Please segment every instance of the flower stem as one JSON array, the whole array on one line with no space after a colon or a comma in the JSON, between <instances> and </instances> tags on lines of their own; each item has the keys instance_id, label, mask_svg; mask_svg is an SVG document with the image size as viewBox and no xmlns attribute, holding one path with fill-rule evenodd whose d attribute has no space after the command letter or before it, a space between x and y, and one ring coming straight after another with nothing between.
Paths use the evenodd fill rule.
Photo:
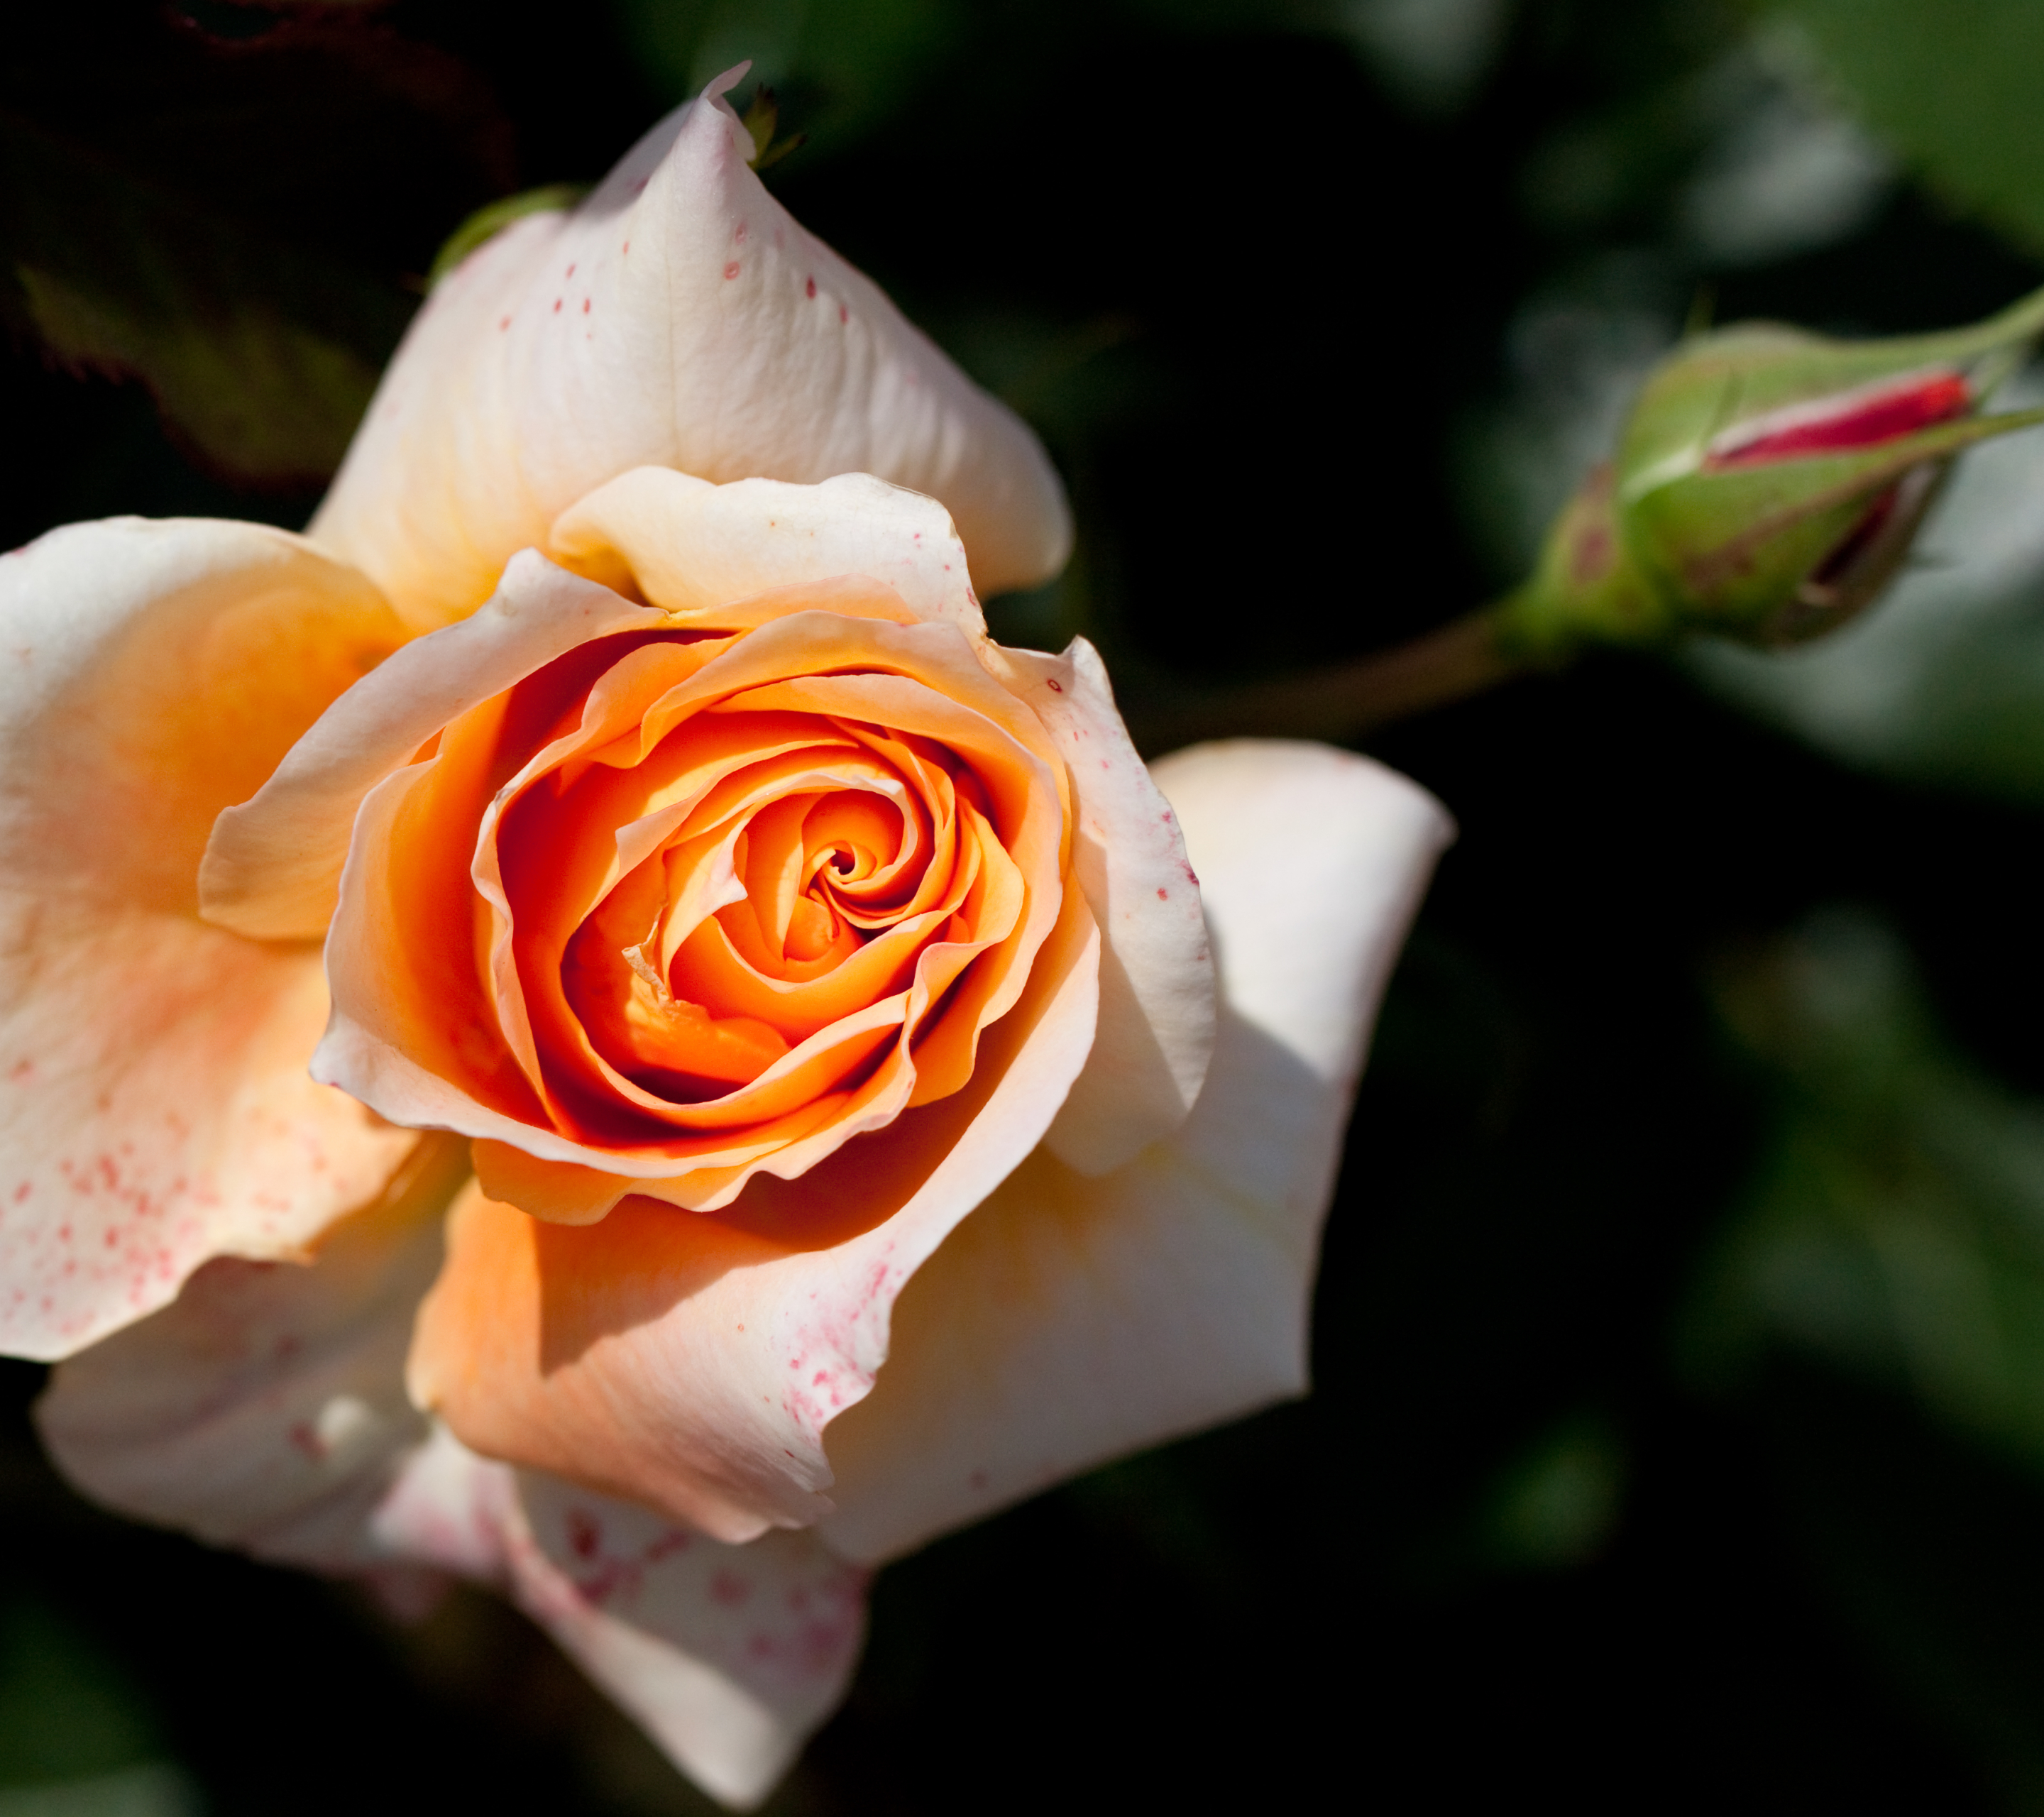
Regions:
<instances>
[{"instance_id":1,"label":"flower stem","mask_svg":"<svg viewBox=\"0 0 2044 1817\"><path fill-rule=\"evenodd\" d=\"M1349 741L1385 725L1472 696L1523 673L1549 666L1504 629L1508 599L1463 617L1400 645L1310 673L1162 701L1135 714L1144 749L1159 751L1198 739L1236 736L1278 736Z\"/></svg>"}]
</instances>

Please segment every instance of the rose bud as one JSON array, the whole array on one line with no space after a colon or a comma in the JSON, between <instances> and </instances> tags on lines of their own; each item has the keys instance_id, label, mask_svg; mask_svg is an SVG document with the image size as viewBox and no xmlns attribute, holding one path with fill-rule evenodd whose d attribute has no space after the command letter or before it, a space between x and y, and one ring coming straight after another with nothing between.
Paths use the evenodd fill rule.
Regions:
<instances>
[{"instance_id":1,"label":"rose bud","mask_svg":"<svg viewBox=\"0 0 2044 1817\"><path fill-rule=\"evenodd\" d=\"M2044 292L1980 325L1951 332L1879 340L1839 341L1773 324L1746 324L1689 338L1650 375L1623 431L1616 459L1596 469L1557 521L1534 577L1499 609L1495 631L1501 647L1527 659L1552 661L1585 642L1650 644L1698 628L1762 645L1799 642L1843 624L1874 600L1900 567L1955 455L1975 443L2044 421L2044 410L1981 415L1991 393L2021 363L2044 325Z\"/></svg>"}]
</instances>

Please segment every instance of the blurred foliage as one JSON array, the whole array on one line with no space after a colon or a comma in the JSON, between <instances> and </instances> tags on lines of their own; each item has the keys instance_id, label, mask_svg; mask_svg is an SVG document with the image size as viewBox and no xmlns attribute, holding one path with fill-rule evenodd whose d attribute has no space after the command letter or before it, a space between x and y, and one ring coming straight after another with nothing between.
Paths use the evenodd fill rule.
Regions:
<instances>
[{"instance_id":1,"label":"blurred foliage","mask_svg":"<svg viewBox=\"0 0 2044 1817\"><path fill-rule=\"evenodd\" d=\"M1771 1127L1742 1204L1703 1271L1684 1323L1689 1370L1700 1384L1764 1400L1827 1575L1896 1669L1982 1752L2009 1807L2034 1810L2044 1798L2044 1573L2035 1542L2044 1491L2044 1101L2015 1095L1955 1049L1936 1020L1914 966L1893 929L1867 912L1831 909L1720 966L1718 996L1729 1029L1769 1085ZM1915 1403L1918 1420L1898 1424L1881 1410L1891 1397Z\"/></svg>"},{"instance_id":2,"label":"blurred foliage","mask_svg":"<svg viewBox=\"0 0 2044 1817\"><path fill-rule=\"evenodd\" d=\"M252 39L221 38L166 10L140 3L105 10L46 10L13 17L0 81L0 229L6 252L6 313L63 364L142 378L172 428L205 464L240 482L300 490L320 484L336 463L409 311L410 299L371 262L404 254L509 178L509 128L484 87L457 61L361 18L318 14L282 21ZM357 199L364 186L382 189L382 219L367 219Z\"/></svg>"},{"instance_id":3,"label":"blurred foliage","mask_svg":"<svg viewBox=\"0 0 2044 1817\"><path fill-rule=\"evenodd\" d=\"M1697 1370L1715 1378L1754 1366L1769 1343L1785 1343L1915 1399L1934 1416L2044 1477L2044 1102L2019 1099L1953 1051L1936 1028L1904 950L1892 931L1865 916L1834 912L1809 920L1794 937L1726 966L1719 991L1723 1012L1739 1039L1776 1081L1773 1125L1739 1216L1708 1275L1690 1325Z\"/></svg>"},{"instance_id":4,"label":"blurred foliage","mask_svg":"<svg viewBox=\"0 0 2044 1817\"><path fill-rule=\"evenodd\" d=\"M1771 17L1791 28L1792 49L1802 52L1814 78L1832 90L1957 206L1977 212L2033 249L2044 250L2044 190L2036 175L2044 166L2044 121L2036 106L2036 71L2044 66L2044 12L2029 0L1762 0Z\"/></svg>"},{"instance_id":5,"label":"blurred foliage","mask_svg":"<svg viewBox=\"0 0 2044 1817\"><path fill-rule=\"evenodd\" d=\"M1374 747L1447 801L1463 827L1385 1006L1317 1289L1314 1398L1100 1473L889 1568L854 1696L769 1809L777 1813L1308 1807L1334 1784L1393 1809L1495 1802L1553 1784L1585 1807L1977 1811L2044 1808L2044 1140L2037 809L2044 797L2044 440L1969 455L1927 537L1929 562L1859 627L1796 657L1589 664L1400 728ZM1517 576L1550 513L1602 453L1639 373L1699 313L1886 333L1976 321L2039 282L2038 10L2009 0L634 0L568 11L451 0L79 0L13 10L0 29L2 541L113 510L304 517L448 236L468 216L538 186L594 180L667 107L743 58L778 97L776 192L1037 425L1070 483L1081 539L1060 582L989 606L1013 641L1095 636L1138 717L1199 684L1324 663L1437 624ZM52 1479L20 1418L38 1373L6 1369L0 1519L34 1587L1 1597L0 1774L0 1793L202 1797L209 1811L700 1812L707 1807L519 1616L467 1592L402 1631L359 1595L98 1516Z\"/></svg>"}]
</instances>

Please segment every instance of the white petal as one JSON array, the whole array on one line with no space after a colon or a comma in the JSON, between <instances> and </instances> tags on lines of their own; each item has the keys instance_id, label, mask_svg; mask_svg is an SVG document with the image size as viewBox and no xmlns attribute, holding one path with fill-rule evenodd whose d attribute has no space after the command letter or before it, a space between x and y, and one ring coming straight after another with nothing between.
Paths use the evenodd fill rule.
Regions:
<instances>
[{"instance_id":1,"label":"white petal","mask_svg":"<svg viewBox=\"0 0 2044 1817\"><path fill-rule=\"evenodd\" d=\"M1061 567L1070 542L1069 515L1056 478L1035 437L1010 411L974 386L870 282L798 226L748 168L751 140L720 98L727 79L656 127L573 214L528 217L485 244L437 287L395 358L311 534L367 570L421 624L445 620L478 605L513 551L543 544L556 517L598 486L637 467L664 467L719 482L757 475L799 482L866 472L940 498L956 520L982 586L994 590L1035 584Z\"/></svg>"},{"instance_id":2,"label":"white petal","mask_svg":"<svg viewBox=\"0 0 2044 1817\"><path fill-rule=\"evenodd\" d=\"M441 1262L440 1212L467 1172L465 1143L427 1136L381 1201L341 1221L328 1233L310 1266L218 1258L194 1274L175 1304L59 1365L36 1412L46 1445L64 1475L92 1498L124 1513L277 1560L336 1570L374 1563L386 1554L364 1523L428 1429L405 1395L402 1370L416 1307Z\"/></svg>"},{"instance_id":3,"label":"white petal","mask_svg":"<svg viewBox=\"0 0 2044 1817\"><path fill-rule=\"evenodd\" d=\"M213 1254L294 1254L336 1215L375 1195L413 1141L309 1080L305 1068L328 1009L317 952L253 945L195 919L198 864L215 814L249 794L325 705L403 636L390 609L363 578L286 533L244 524L124 520L68 527L0 560L0 1350L48 1358L64 1355L169 1301L189 1273Z\"/></svg>"},{"instance_id":4,"label":"white petal","mask_svg":"<svg viewBox=\"0 0 2044 1817\"><path fill-rule=\"evenodd\" d=\"M1093 1051L1046 1139L1053 1154L1084 1174L1107 1173L1179 1126L1199 1097L1215 1046L1216 978L1199 888L1174 812L1134 748L1116 707L1106 671L1093 646L1078 639L1059 657L1027 651L999 651L1012 689L1037 713L1065 755L1074 793L1077 820L1074 855L1079 880L1103 935L1099 1028Z\"/></svg>"},{"instance_id":5,"label":"white petal","mask_svg":"<svg viewBox=\"0 0 2044 1817\"><path fill-rule=\"evenodd\" d=\"M792 1763L803 1742L842 1700L864 1637L866 1573L836 1557L810 1532L774 1531L746 1545L725 1545L628 1503L477 1457L438 1425L373 1519L378 1542L397 1555L504 1587L605 1692L633 1716L680 1769L725 1804L743 1809L758 1804Z\"/></svg>"},{"instance_id":6,"label":"white petal","mask_svg":"<svg viewBox=\"0 0 2044 1817\"><path fill-rule=\"evenodd\" d=\"M1182 1128L1110 1174L1088 1179L1040 1149L954 1233L909 1285L896 1306L891 1350L873 1393L830 1428L836 1512L820 1531L846 1556L877 1562L1112 1456L1243 1413L1305 1387L1307 1320L1317 1249L1357 1074L1383 986L1450 824L1431 796L1370 761L1313 745L1240 743L1198 747L1162 761L1154 772L1178 811L1217 940L1224 1006L1218 1041L1201 1097Z\"/></svg>"},{"instance_id":7,"label":"white petal","mask_svg":"<svg viewBox=\"0 0 2044 1817\"><path fill-rule=\"evenodd\" d=\"M834 1556L811 1532L774 1532L744 1546L724 1546L635 1507L532 1473L519 1473L522 1520L506 1535L513 1591L521 1603L690 1776L728 1805L747 1809L759 1803L792 1763L805 1738L842 1700L864 1637L866 1573Z\"/></svg>"},{"instance_id":8,"label":"white petal","mask_svg":"<svg viewBox=\"0 0 2044 1817\"><path fill-rule=\"evenodd\" d=\"M893 589L920 620L954 624L976 643L985 636L984 620L968 574L966 554L947 511L936 501L863 474L846 474L811 486L755 478L717 486L664 468L636 468L597 490L565 512L552 527L548 551L567 565L613 586L629 577L651 603L670 612L694 613L791 586L850 574L869 576Z\"/></svg>"}]
</instances>

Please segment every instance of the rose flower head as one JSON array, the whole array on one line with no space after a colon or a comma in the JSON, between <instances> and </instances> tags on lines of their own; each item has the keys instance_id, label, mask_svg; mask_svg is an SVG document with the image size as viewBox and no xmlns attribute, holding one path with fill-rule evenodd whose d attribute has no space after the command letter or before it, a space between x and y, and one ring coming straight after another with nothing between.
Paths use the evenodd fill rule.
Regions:
<instances>
[{"instance_id":1,"label":"rose flower head","mask_svg":"<svg viewBox=\"0 0 2044 1817\"><path fill-rule=\"evenodd\" d=\"M1981 441L2044 421L2040 410L1982 415L1982 408L2044 330L2044 292L1969 329L1886 340L1842 341L1773 324L1746 324L1690 336L1650 375L1627 421L1614 461L1596 470L1555 524L1534 578L1501 609L1500 638L1528 654L1559 655L1581 641L1651 644L1682 630L1704 630L1763 645L1804 641L1847 621L1877 597L1901 565L1955 455Z\"/></svg>"},{"instance_id":2,"label":"rose flower head","mask_svg":"<svg viewBox=\"0 0 2044 1817\"><path fill-rule=\"evenodd\" d=\"M1374 763L1316 745L1239 741L1140 760L1093 649L1007 651L989 638L973 575L1039 578L1069 540L1062 497L1039 448L760 189L722 83L665 125L575 213L528 217L467 256L421 312L309 536L230 522L112 521L61 528L0 563L0 1342L58 1365L37 1417L59 1466L101 1502L256 1554L417 1592L422 1573L461 1574L509 1592L705 1788L738 1806L761 1799L848 1681L870 1567L1097 1462L1301 1391L1316 1241L1378 994L1449 825L1431 797Z\"/></svg>"}]
</instances>

